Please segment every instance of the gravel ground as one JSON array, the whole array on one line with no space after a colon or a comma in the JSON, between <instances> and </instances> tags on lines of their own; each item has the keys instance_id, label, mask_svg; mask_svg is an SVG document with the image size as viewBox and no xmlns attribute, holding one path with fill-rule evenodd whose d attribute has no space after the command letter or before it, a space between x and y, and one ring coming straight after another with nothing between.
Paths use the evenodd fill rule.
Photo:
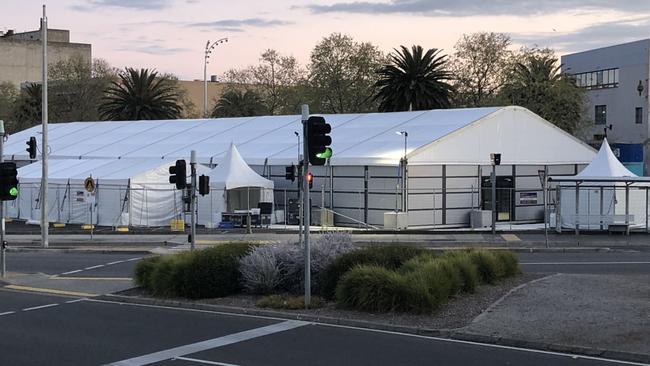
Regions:
<instances>
[{"instance_id":1,"label":"gravel ground","mask_svg":"<svg viewBox=\"0 0 650 366\"><path fill-rule=\"evenodd\" d=\"M278 310L280 311L295 314L308 314L316 316L358 320L386 324L408 326L435 329L452 329L464 327L496 301L515 287L535 279L543 277L543 275L533 274L525 274L504 280L495 285L479 286L474 294L462 294L452 299L436 313L431 315L418 315L398 313L370 313L341 309L337 309L334 303L327 303L323 308L304 310ZM255 303L259 296L243 295L238 295L221 298L200 300L196 302L234 307L255 308ZM140 289L132 289L120 293L120 295L135 296L148 296Z\"/></svg>"},{"instance_id":2,"label":"gravel ground","mask_svg":"<svg viewBox=\"0 0 650 366\"><path fill-rule=\"evenodd\" d=\"M513 293L463 330L477 334L533 341L613 350L645 354L650 354L650 275L607 275L561 274L540 280Z\"/></svg>"}]
</instances>

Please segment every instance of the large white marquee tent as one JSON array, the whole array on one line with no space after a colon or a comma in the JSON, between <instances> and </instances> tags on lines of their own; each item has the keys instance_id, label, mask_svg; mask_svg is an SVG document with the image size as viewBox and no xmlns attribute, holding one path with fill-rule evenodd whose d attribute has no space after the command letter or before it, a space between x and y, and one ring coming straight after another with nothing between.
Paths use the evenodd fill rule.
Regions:
<instances>
[{"instance_id":1,"label":"large white marquee tent","mask_svg":"<svg viewBox=\"0 0 650 366\"><path fill-rule=\"evenodd\" d=\"M502 164L496 175L512 177L510 220L541 220L541 202L532 200L529 193L520 200L520 192L528 190L542 194L536 170L545 169L556 175L574 175L593 158L596 151L523 107L504 107L436 110L386 113L322 115L332 126L333 156L326 167L313 167L314 185L313 206L323 205L341 214L334 218L339 223L361 222L376 225L382 225L384 212L396 209L396 201L406 202L397 209L408 210L409 224L416 226L462 225L468 224L470 210L482 207L480 188L485 176L489 174L490 152L502 153ZM275 205L277 209L297 193L295 184L284 180L284 167L296 162L300 151L297 133L302 134L301 116L293 115L188 120L60 123L50 125L50 160L103 160L172 162L177 159L189 160L190 150L196 150L198 162L213 168L226 155L232 143L236 145L243 160L259 174L275 183ZM38 137L41 127L36 126L12 135L5 145L4 157L22 164L30 162L24 145L31 135ZM408 131L406 145L407 169L398 169L405 154L404 138L398 131ZM408 193L395 189L400 185L408 188ZM402 185L404 170L407 177Z\"/></svg>"}]
</instances>

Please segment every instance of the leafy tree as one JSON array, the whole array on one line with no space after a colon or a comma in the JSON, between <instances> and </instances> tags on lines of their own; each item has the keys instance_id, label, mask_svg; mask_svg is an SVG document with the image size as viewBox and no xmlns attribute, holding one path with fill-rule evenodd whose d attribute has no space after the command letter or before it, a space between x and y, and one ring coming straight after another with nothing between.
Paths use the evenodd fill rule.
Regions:
<instances>
[{"instance_id":1,"label":"leafy tree","mask_svg":"<svg viewBox=\"0 0 650 366\"><path fill-rule=\"evenodd\" d=\"M48 98L49 112L48 119L52 122L85 121L95 121L99 120L98 108L105 91L116 78L116 71L109 66L107 62L101 59L96 59L91 63L80 57L72 57L67 60L61 61L50 65L49 72Z\"/></svg>"},{"instance_id":2,"label":"leafy tree","mask_svg":"<svg viewBox=\"0 0 650 366\"><path fill-rule=\"evenodd\" d=\"M425 52L421 46L413 45L410 51L404 46L389 55L389 64L383 66L377 72L380 78L374 85L380 90L374 98L380 100L379 111L383 112L445 108L449 107L450 103L451 86L446 82L451 79L451 75L446 69L446 55L440 55L440 49L430 49Z\"/></svg>"},{"instance_id":3,"label":"leafy tree","mask_svg":"<svg viewBox=\"0 0 650 366\"><path fill-rule=\"evenodd\" d=\"M253 66L238 70L234 69L228 71L224 74L226 81L235 84L239 84L247 89L251 89L260 94L265 104L269 114L294 113L299 101L298 86L304 81L306 72L300 66L294 56L282 56L276 50L268 49L261 54L259 65Z\"/></svg>"},{"instance_id":4,"label":"leafy tree","mask_svg":"<svg viewBox=\"0 0 650 366\"><path fill-rule=\"evenodd\" d=\"M42 120L42 85L39 83L28 83L21 91L16 101L15 108L13 112L13 122L11 125L11 131L19 131L40 124Z\"/></svg>"},{"instance_id":5,"label":"leafy tree","mask_svg":"<svg viewBox=\"0 0 650 366\"><path fill-rule=\"evenodd\" d=\"M236 117L257 116L266 114L267 110L263 101L259 94L251 90L243 91L234 89L226 92L218 99L214 108L211 113L211 117Z\"/></svg>"},{"instance_id":6,"label":"leafy tree","mask_svg":"<svg viewBox=\"0 0 650 366\"><path fill-rule=\"evenodd\" d=\"M18 91L16 87L10 82L2 82L0 85L0 120L5 121L5 129L9 132L13 132L12 128L14 115L13 114L14 106L18 97Z\"/></svg>"},{"instance_id":7,"label":"leafy tree","mask_svg":"<svg viewBox=\"0 0 650 366\"><path fill-rule=\"evenodd\" d=\"M509 75L510 80L505 84L500 94L502 99L508 103L525 107L566 131L575 135L579 133L585 122L584 113L585 94L583 89L576 86L574 78L570 75L560 73L560 66L557 58L548 51L530 51L518 62L514 64Z\"/></svg>"},{"instance_id":8,"label":"leafy tree","mask_svg":"<svg viewBox=\"0 0 650 366\"><path fill-rule=\"evenodd\" d=\"M179 103L179 91L175 82L167 77L161 77L157 72L146 69L136 70L132 68L127 68L119 74L119 80L111 82L111 86L105 91L106 94L99 108L101 118L108 120L143 120L166 119L175 119L181 117L182 107Z\"/></svg>"},{"instance_id":9,"label":"leafy tree","mask_svg":"<svg viewBox=\"0 0 650 366\"><path fill-rule=\"evenodd\" d=\"M378 102L374 99L375 91L375 85L378 79L376 70L380 68L384 62L384 57L377 47L369 43L363 43L355 42L352 37L338 33L333 33L315 46L311 53L310 60L308 82L309 101L312 111L323 113L348 113L376 111Z\"/></svg>"},{"instance_id":10,"label":"leafy tree","mask_svg":"<svg viewBox=\"0 0 650 366\"><path fill-rule=\"evenodd\" d=\"M507 34L488 32L464 34L454 47L455 51L451 63L451 69L456 79L454 85L456 89L455 104L464 107L478 107L493 104L496 96L501 87L506 83L508 71L515 60L513 52L508 49L512 42Z\"/></svg>"}]
</instances>

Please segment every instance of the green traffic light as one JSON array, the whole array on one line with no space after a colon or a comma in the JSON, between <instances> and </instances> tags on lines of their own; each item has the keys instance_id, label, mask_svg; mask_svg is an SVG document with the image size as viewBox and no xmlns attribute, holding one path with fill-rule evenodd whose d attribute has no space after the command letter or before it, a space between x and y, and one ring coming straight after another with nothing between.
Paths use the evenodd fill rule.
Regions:
<instances>
[{"instance_id":1,"label":"green traffic light","mask_svg":"<svg viewBox=\"0 0 650 366\"><path fill-rule=\"evenodd\" d=\"M18 191L17 187L12 187L11 189L10 187L9 194L12 196L16 197L18 195Z\"/></svg>"},{"instance_id":2,"label":"green traffic light","mask_svg":"<svg viewBox=\"0 0 650 366\"><path fill-rule=\"evenodd\" d=\"M332 149L328 147L326 150L320 153L316 154L317 159L318 158L325 159L331 158L331 157L333 153Z\"/></svg>"}]
</instances>

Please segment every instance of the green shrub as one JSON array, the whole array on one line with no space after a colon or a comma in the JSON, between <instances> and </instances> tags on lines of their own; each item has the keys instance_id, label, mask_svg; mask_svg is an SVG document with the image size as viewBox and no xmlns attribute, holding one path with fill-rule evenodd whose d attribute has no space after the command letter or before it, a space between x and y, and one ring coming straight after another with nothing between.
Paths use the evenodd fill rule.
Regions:
<instances>
[{"instance_id":1,"label":"green shrub","mask_svg":"<svg viewBox=\"0 0 650 366\"><path fill-rule=\"evenodd\" d=\"M515 254L510 251L501 250L493 252L497 258L497 259L501 264L504 270L503 277L510 277L521 273L521 270L519 266L518 260Z\"/></svg>"},{"instance_id":2,"label":"green shrub","mask_svg":"<svg viewBox=\"0 0 650 366\"><path fill-rule=\"evenodd\" d=\"M146 289L150 289L151 285L151 276L154 269L156 265L162 258L158 256L145 258L137 263L134 270L134 280L137 286L140 286Z\"/></svg>"},{"instance_id":3,"label":"green shrub","mask_svg":"<svg viewBox=\"0 0 650 366\"><path fill-rule=\"evenodd\" d=\"M471 260L468 253L459 253L455 255L445 256L444 259L448 261L457 268L461 276L462 280L462 286L461 291L468 293L474 293L476 288L478 285L480 280L479 275L477 268Z\"/></svg>"},{"instance_id":4,"label":"green shrub","mask_svg":"<svg viewBox=\"0 0 650 366\"><path fill-rule=\"evenodd\" d=\"M398 269L405 262L410 259L427 251L426 249L406 246L373 246L355 250L341 255L325 268L319 277L320 282L319 286L322 296L327 299L334 299L336 288L340 278L347 272L354 267L361 264L373 264L384 268L390 270Z\"/></svg>"},{"instance_id":5,"label":"green shrub","mask_svg":"<svg viewBox=\"0 0 650 366\"><path fill-rule=\"evenodd\" d=\"M414 270L423 264L428 263L432 261L439 256L433 251L427 251L420 254L406 261L399 268L400 273L406 273L410 272Z\"/></svg>"},{"instance_id":6,"label":"green shrub","mask_svg":"<svg viewBox=\"0 0 650 366\"><path fill-rule=\"evenodd\" d=\"M256 306L260 307L277 309L298 310L305 308L305 303L304 296L286 296L274 294L260 298L256 303ZM324 302L321 298L317 297L311 297L311 302L308 308L319 308L323 306Z\"/></svg>"},{"instance_id":7,"label":"green shrub","mask_svg":"<svg viewBox=\"0 0 650 366\"><path fill-rule=\"evenodd\" d=\"M241 292L242 288L241 274L239 270L239 260L250 251L251 245L247 243L229 243L206 249L193 252L189 259L187 268L183 268L181 281L183 286L177 289L177 295L193 299L202 298L222 297Z\"/></svg>"},{"instance_id":8,"label":"green shrub","mask_svg":"<svg viewBox=\"0 0 650 366\"><path fill-rule=\"evenodd\" d=\"M141 264L136 267L136 281L156 296L176 296L196 299L198 298L220 297L241 292L241 275L239 271L239 259L250 251L251 244L243 243L228 243L206 249L172 255L146 261L147 263Z\"/></svg>"},{"instance_id":9,"label":"green shrub","mask_svg":"<svg viewBox=\"0 0 650 366\"><path fill-rule=\"evenodd\" d=\"M431 297L423 284L425 282L418 280L410 281L405 277L396 272L377 265L358 265L343 275L336 288L336 299L338 306L372 312L406 311L421 312L429 312L434 308L435 300Z\"/></svg>"},{"instance_id":10,"label":"green shrub","mask_svg":"<svg viewBox=\"0 0 650 366\"><path fill-rule=\"evenodd\" d=\"M476 267L481 281L482 283L493 284L499 279L503 277L505 272L502 264L494 253L483 250L478 250L469 252L469 258Z\"/></svg>"}]
</instances>

